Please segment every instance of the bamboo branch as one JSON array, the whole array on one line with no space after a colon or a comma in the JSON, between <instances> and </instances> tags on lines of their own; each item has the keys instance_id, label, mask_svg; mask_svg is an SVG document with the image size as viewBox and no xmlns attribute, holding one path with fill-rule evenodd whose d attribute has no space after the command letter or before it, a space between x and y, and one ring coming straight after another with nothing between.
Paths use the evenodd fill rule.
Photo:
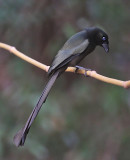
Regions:
<instances>
[{"instance_id":1,"label":"bamboo branch","mask_svg":"<svg viewBox=\"0 0 130 160\"><path fill-rule=\"evenodd\" d=\"M101 75L97 73L95 72L97 71L86 71L83 69L79 69L76 73L84 75L85 74L89 76L104 82L112 84L126 88L129 88L130 86L130 80L128 81L123 81L107 77ZM31 64L34 65L39 68L47 72L49 68L49 66L43 64L25 55L21 52L18 51L15 47L2 43L0 43L0 48L2 48L9 51L10 52L17 56L25 61L26 61ZM68 67L66 70L66 72L71 72L75 73L76 69L75 67Z\"/></svg>"}]
</instances>

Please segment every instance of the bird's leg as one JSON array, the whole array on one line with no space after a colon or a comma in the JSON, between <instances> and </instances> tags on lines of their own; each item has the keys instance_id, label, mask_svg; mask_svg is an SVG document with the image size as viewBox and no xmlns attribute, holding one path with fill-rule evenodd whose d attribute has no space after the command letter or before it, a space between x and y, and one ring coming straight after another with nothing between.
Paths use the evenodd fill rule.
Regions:
<instances>
[{"instance_id":1,"label":"bird's leg","mask_svg":"<svg viewBox=\"0 0 130 160\"><path fill-rule=\"evenodd\" d=\"M89 77L86 72L87 71L92 71L92 69L90 69L79 66L76 65L75 67L76 67L75 73L77 73L79 69L84 70L85 70L85 74L83 74L87 77Z\"/></svg>"}]
</instances>

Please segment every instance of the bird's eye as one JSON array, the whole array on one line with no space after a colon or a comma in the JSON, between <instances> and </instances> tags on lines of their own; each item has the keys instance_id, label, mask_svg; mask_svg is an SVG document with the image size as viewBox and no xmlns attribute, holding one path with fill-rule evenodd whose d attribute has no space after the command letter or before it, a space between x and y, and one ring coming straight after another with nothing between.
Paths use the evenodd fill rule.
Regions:
<instances>
[{"instance_id":1,"label":"bird's eye","mask_svg":"<svg viewBox=\"0 0 130 160\"><path fill-rule=\"evenodd\" d=\"M106 39L106 37L103 36L102 39L104 42Z\"/></svg>"}]
</instances>

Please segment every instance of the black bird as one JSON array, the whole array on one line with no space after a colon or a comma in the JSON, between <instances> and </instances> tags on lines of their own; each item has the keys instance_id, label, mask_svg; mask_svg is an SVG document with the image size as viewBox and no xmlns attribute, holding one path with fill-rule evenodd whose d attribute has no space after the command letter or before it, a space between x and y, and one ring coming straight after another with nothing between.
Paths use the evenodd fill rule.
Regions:
<instances>
[{"instance_id":1,"label":"black bird","mask_svg":"<svg viewBox=\"0 0 130 160\"><path fill-rule=\"evenodd\" d=\"M32 112L27 121L25 125L14 137L14 142L16 146L23 146L25 142L26 138L32 123L36 117L41 108L43 103L45 102L48 95L54 83L58 76L66 70L68 66L75 66L86 56L94 50L97 45L102 46L105 50L107 53L109 50L109 45L108 36L104 31L99 28L95 27L89 27L91 28L87 28L82 31L77 33L74 35L69 39L67 41L55 57L48 71L49 78L50 78L43 91L38 102Z\"/></svg>"}]
</instances>

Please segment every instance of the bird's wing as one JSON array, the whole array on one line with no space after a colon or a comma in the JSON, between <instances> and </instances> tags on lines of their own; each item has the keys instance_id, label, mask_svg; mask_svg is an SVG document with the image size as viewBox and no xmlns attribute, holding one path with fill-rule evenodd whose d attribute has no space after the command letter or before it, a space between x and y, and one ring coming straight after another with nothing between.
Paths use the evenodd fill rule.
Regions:
<instances>
[{"instance_id":1,"label":"bird's wing","mask_svg":"<svg viewBox=\"0 0 130 160\"><path fill-rule=\"evenodd\" d=\"M59 50L58 54L56 56L53 61L51 66L48 72L50 74L55 70L61 67L62 67L67 64L73 59L79 55L81 53L87 48L89 43L88 39L86 39L85 35L85 31L81 31L83 32L80 32L71 37L64 45L61 50Z\"/></svg>"}]
</instances>

